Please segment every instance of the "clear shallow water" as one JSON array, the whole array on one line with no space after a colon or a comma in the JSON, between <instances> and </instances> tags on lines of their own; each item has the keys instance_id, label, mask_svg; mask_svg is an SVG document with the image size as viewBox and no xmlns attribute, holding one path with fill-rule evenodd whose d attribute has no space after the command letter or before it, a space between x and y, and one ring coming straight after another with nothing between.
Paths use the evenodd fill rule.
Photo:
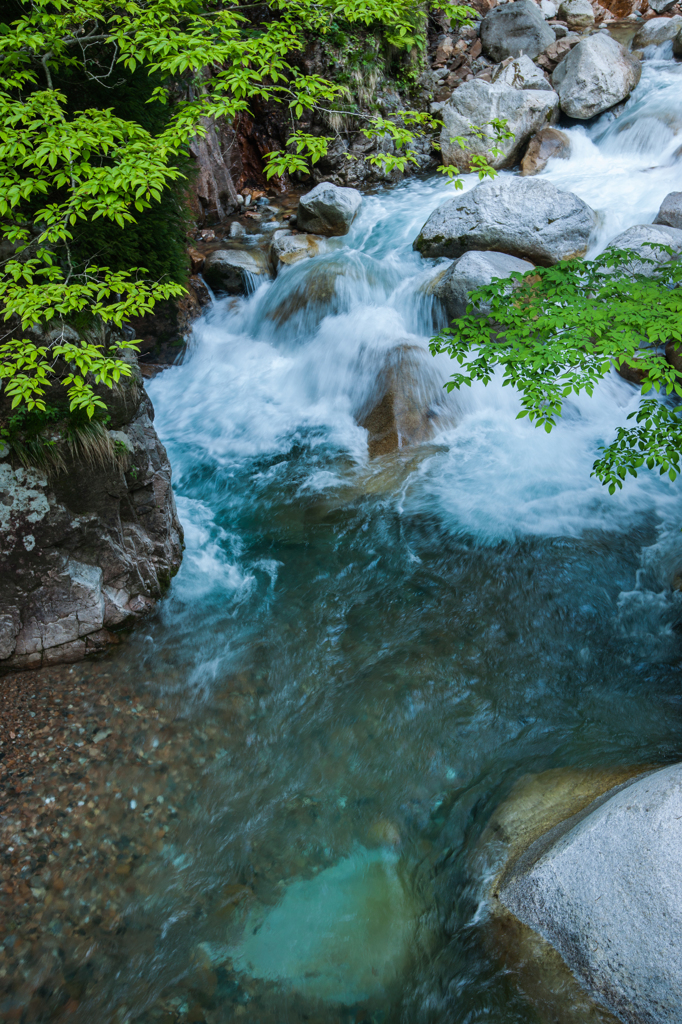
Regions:
<instances>
[{"instance_id":1,"label":"clear shallow water","mask_svg":"<svg viewBox=\"0 0 682 1024\"><path fill-rule=\"evenodd\" d=\"M168 447L187 542L186 559L160 615L112 659L121 673L138 677L200 727L209 722L224 733L222 757L196 774L174 844L145 867L148 897L129 908L130 930L116 954L125 965L82 1009L103 1019L154 1020L156 1002L201 965L207 980L195 982L206 1021L451 1024L533 1022L537 1012L486 945L474 849L491 812L521 775L557 767L597 767L666 761L680 756L680 597L667 589L682 560L679 488L644 475L612 498L589 476L596 449L636 405L637 391L614 375L591 400L579 398L550 437L517 420L514 394L496 385L452 398L451 421L427 446L369 462L366 433L355 420L370 402L386 353L401 343L423 351L424 380L448 378L448 361L425 354L435 315L426 286L436 267L412 253L411 243L430 211L450 194L446 182L413 182L366 198L358 223L329 255L288 269L245 301L219 300L196 327L190 356L150 385L160 434ZM547 177L584 197L602 215L595 250L630 224L650 221L681 167L669 162L675 143L655 111L678 115L681 66L649 60L640 86L620 120L572 129L573 157L549 166Z\"/></svg>"}]
</instances>

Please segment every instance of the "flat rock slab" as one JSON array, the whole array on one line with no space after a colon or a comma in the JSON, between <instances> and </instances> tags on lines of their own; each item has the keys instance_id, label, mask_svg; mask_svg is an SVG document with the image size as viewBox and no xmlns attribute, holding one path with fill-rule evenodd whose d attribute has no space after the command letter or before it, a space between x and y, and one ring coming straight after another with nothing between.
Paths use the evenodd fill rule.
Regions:
<instances>
[{"instance_id":1,"label":"flat rock slab","mask_svg":"<svg viewBox=\"0 0 682 1024\"><path fill-rule=\"evenodd\" d=\"M627 1024L682 1024L682 958L680 954L682 926L682 765L677 764L639 777L614 789L534 842L518 860L499 890L503 905L552 944L590 994Z\"/></svg>"},{"instance_id":2,"label":"flat rock slab","mask_svg":"<svg viewBox=\"0 0 682 1024\"><path fill-rule=\"evenodd\" d=\"M596 223L596 213L574 194L557 189L551 182L541 178L513 177L483 183L440 206L430 216L412 246L424 256L457 258L469 250L493 250L528 260L535 264L548 266L565 259L583 256L587 250L591 233Z\"/></svg>"}]
</instances>

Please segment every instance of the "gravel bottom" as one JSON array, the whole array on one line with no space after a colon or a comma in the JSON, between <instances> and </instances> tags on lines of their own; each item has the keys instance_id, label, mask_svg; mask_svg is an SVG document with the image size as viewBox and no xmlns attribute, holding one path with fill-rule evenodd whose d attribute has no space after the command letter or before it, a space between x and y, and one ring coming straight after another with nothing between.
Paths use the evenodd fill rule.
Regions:
<instances>
[{"instance_id":1,"label":"gravel bottom","mask_svg":"<svg viewBox=\"0 0 682 1024\"><path fill-rule=\"evenodd\" d=\"M152 698L118 687L110 673L91 664L85 670L61 668L1 677L0 696L3 707L0 740L0 1021L33 1024L43 1021L80 1019L83 1000L110 973L125 965L115 963L118 939L126 930L126 912L147 894L136 873L146 860L162 853L178 822L179 808L187 801L197 770L214 755L218 741L206 733L199 737L189 723L157 709ZM209 1020L199 1013L161 1007L148 1018L165 1022ZM137 1020L133 1011L119 1008L111 1020Z\"/></svg>"}]
</instances>

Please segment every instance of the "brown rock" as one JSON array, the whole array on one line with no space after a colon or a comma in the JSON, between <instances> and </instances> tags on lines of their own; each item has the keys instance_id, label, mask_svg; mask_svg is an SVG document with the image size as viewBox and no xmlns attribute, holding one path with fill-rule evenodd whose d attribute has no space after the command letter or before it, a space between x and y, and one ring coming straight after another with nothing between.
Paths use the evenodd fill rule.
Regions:
<instances>
[{"instance_id":1,"label":"brown rock","mask_svg":"<svg viewBox=\"0 0 682 1024\"><path fill-rule=\"evenodd\" d=\"M448 34L438 45L434 58L434 64L444 64L451 58L454 52L454 41L452 36Z\"/></svg>"},{"instance_id":2,"label":"brown rock","mask_svg":"<svg viewBox=\"0 0 682 1024\"><path fill-rule=\"evenodd\" d=\"M193 275L200 273L204 263L204 255L194 248L190 246L187 250L191 265L191 271Z\"/></svg>"},{"instance_id":3,"label":"brown rock","mask_svg":"<svg viewBox=\"0 0 682 1024\"><path fill-rule=\"evenodd\" d=\"M536 174L543 170L551 157L565 159L570 155L570 140L564 132L554 128L544 128L532 137L521 161L521 176L528 176Z\"/></svg>"},{"instance_id":4,"label":"brown rock","mask_svg":"<svg viewBox=\"0 0 682 1024\"><path fill-rule=\"evenodd\" d=\"M665 357L667 362L679 372L682 373L682 344L669 341L665 347Z\"/></svg>"},{"instance_id":5,"label":"brown rock","mask_svg":"<svg viewBox=\"0 0 682 1024\"><path fill-rule=\"evenodd\" d=\"M476 40L471 48L470 53L471 58L474 59L478 58L481 55L482 49L481 39L476 39Z\"/></svg>"},{"instance_id":6,"label":"brown rock","mask_svg":"<svg viewBox=\"0 0 682 1024\"><path fill-rule=\"evenodd\" d=\"M492 9L497 6L497 0L469 0L468 6L473 7L483 18Z\"/></svg>"},{"instance_id":7,"label":"brown rock","mask_svg":"<svg viewBox=\"0 0 682 1024\"><path fill-rule=\"evenodd\" d=\"M618 374L627 381L636 385L641 385L646 377L646 371L641 369L635 365L623 362L616 366Z\"/></svg>"},{"instance_id":8,"label":"brown rock","mask_svg":"<svg viewBox=\"0 0 682 1024\"><path fill-rule=\"evenodd\" d=\"M367 430L369 454L372 458L426 442L433 436L435 426L446 421L448 417L441 380L434 372L424 350L410 344L401 344L389 352L377 377L375 392L358 418L359 424Z\"/></svg>"},{"instance_id":9,"label":"brown rock","mask_svg":"<svg viewBox=\"0 0 682 1024\"><path fill-rule=\"evenodd\" d=\"M575 33L570 33L561 39L558 39L553 43L537 58L536 63L544 70L551 73L576 44L580 41L581 37Z\"/></svg>"}]
</instances>

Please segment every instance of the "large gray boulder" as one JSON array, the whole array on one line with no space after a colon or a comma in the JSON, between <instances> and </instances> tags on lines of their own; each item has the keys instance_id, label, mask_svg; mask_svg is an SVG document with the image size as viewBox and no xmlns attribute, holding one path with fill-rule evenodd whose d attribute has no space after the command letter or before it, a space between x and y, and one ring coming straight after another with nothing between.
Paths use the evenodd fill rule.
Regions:
<instances>
[{"instance_id":1,"label":"large gray boulder","mask_svg":"<svg viewBox=\"0 0 682 1024\"><path fill-rule=\"evenodd\" d=\"M507 63L507 61L493 69L491 81L496 84L509 86L516 89L529 90L551 91L551 85L545 75L529 57L523 55Z\"/></svg>"},{"instance_id":2,"label":"large gray boulder","mask_svg":"<svg viewBox=\"0 0 682 1024\"><path fill-rule=\"evenodd\" d=\"M665 225L680 229L682 229L682 192L670 192L664 199L654 221L655 225Z\"/></svg>"},{"instance_id":3,"label":"large gray boulder","mask_svg":"<svg viewBox=\"0 0 682 1024\"><path fill-rule=\"evenodd\" d=\"M455 261L441 276L433 289L433 293L441 300L450 319L464 316L470 301L470 292L491 283L494 278L507 279L513 272L523 274L534 269L534 265L528 261L500 252L469 251ZM489 306L483 302L478 311L482 314L488 312Z\"/></svg>"},{"instance_id":4,"label":"large gray boulder","mask_svg":"<svg viewBox=\"0 0 682 1024\"><path fill-rule=\"evenodd\" d=\"M649 7L658 14L662 14L672 8L675 4L676 0L649 0Z\"/></svg>"},{"instance_id":5,"label":"large gray boulder","mask_svg":"<svg viewBox=\"0 0 682 1024\"><path fill-rule=\"evenodd\" d=\"M507 177L479 184L473 189L450 200L436 209L428 219L412 246L424 256L457 258L472 249L502 252L542 265L551 265L562 260L584 255L587 250L591 233L596 223L596 214L589 206L572 193L561 191L544 178Z\"/></svg>"},{"instance_id":6,"label":"large gray boulder","mask_svg":"<svg viewBox=\"0 0 682 1024\"><path fill-rule=\"evenodd\" d=\"M650 45L659 45L669 40L674 39L682 27L682 16L676 15L672 17L658 17L648 20L638 31L633 40L633 49L642 49Z\"/></svg>"},{"instance_id":7,"label":"large gray boulder","mask_svg":"<svg viewBox=\"0 0 682 1024\"><path fill-rule=\"evenodd\" d=\"M486 56L497 62L501 61L510 56L515 57L525 54L532 59L546 49L554 40L554 32L547 24L539 7L530 0L514 0L514 2L496 7L486 15L481 24L480 35L483 52Z\"/></svg>"},{"instance_id":8,"label":"large gray boulder","mask_svg":"<svg viewBox=\"0 0 682 1024\"><path fill-rule=\"evenodd\" d=\"M498 892L501 901L517 918L540 934L554 946L589 993L627 1024L680 1024L682 1020L682 958L679 954L682 927L682 765L677 764L627 781L536 840L514 864Z\"/></svg>"},{"instance_id":9,"label":"large gray boulder","mask_svg":"<svg viewBox=\"0 0 682 1024\"><path fill-rule=\"evenodd\" d=\"M682 229L660 224L634 225L612 240L606 248L613 249L629 249L655 263L647 263L634 259L627 266L628 273L639 273L649 277L655 275L658 265L668 262L671 258L669 254L659 249L651 248L651 244L671 247L674 254L682 253Z\"/></svg>"},{"instance_id":10,"label":"large gray boulder","mask_svg":"<svg viewBox=\"0 0 682 1024\"><path fill-rule=\"evenodd\" d=\"M559 8L558 17L567 22L569 29L581 29L591 27L595 21L595 17L590 0L563 0Z\"/></svg>"},{"instance_id":11,"label":"large gray boulder","mask_svg":"<svg viewBox=\"0 0 682 1024\"><path fill-rule=\"evenodd\" d=\"M341 236L347 234L362 204L362 195L357 189L337 186L329 182L319 184L310 192L300 198L297 215L297 228L308 233L329 236Z\"/></svg>"},{"instance_id":12,"label":"large gray boulder","mask_svg":"<svg viewBox=\"0 0 682 1024\"><path fill-rule=\"evenodd\" d=\"M531 135L558 119L559 101L557 94L551 90L532 90L518 89L506 84L491 83L477 78L461 85L442 109L440 115L443 121L440 143L444 163L458 167L464 173L472 168L472 157L485 154L494 168L510 167L514 165ZM472 125L484 126L493 118L505 119L513 137L495 142L491 127L484 128L483 139L472 133ZM452 139L463 136L467 144L466 150ZM493 146L501 152L495 156L490 155Z\"/></svg>"},{"instance_id":13,"label":"large gray boulder","mask_svg":"<svg viewBox=\"0 0 682 1024\"><path fill-rule=\"evenodd\" d=\"M267 258L260 250L220 249L210 254L205 260L203 272L204 279L213 290L230 294L247 294L253 290L261 280L269 277L269 268Z\"/></svg>"},{"instance_id":14,"label":"large gray boulder","mask_svg":"<svg viewBox=\"0 0 682 1024\"><path fill-rule=\"evenodd\" d=\"M606 110L627 98L639 81L641 74L640 62L606 32L598 32L586 38L573 47L566 57L555 69L552 76L552 83L559 95L562 111L575 119L588 119Z\"/></svg>"}]
</instances>

